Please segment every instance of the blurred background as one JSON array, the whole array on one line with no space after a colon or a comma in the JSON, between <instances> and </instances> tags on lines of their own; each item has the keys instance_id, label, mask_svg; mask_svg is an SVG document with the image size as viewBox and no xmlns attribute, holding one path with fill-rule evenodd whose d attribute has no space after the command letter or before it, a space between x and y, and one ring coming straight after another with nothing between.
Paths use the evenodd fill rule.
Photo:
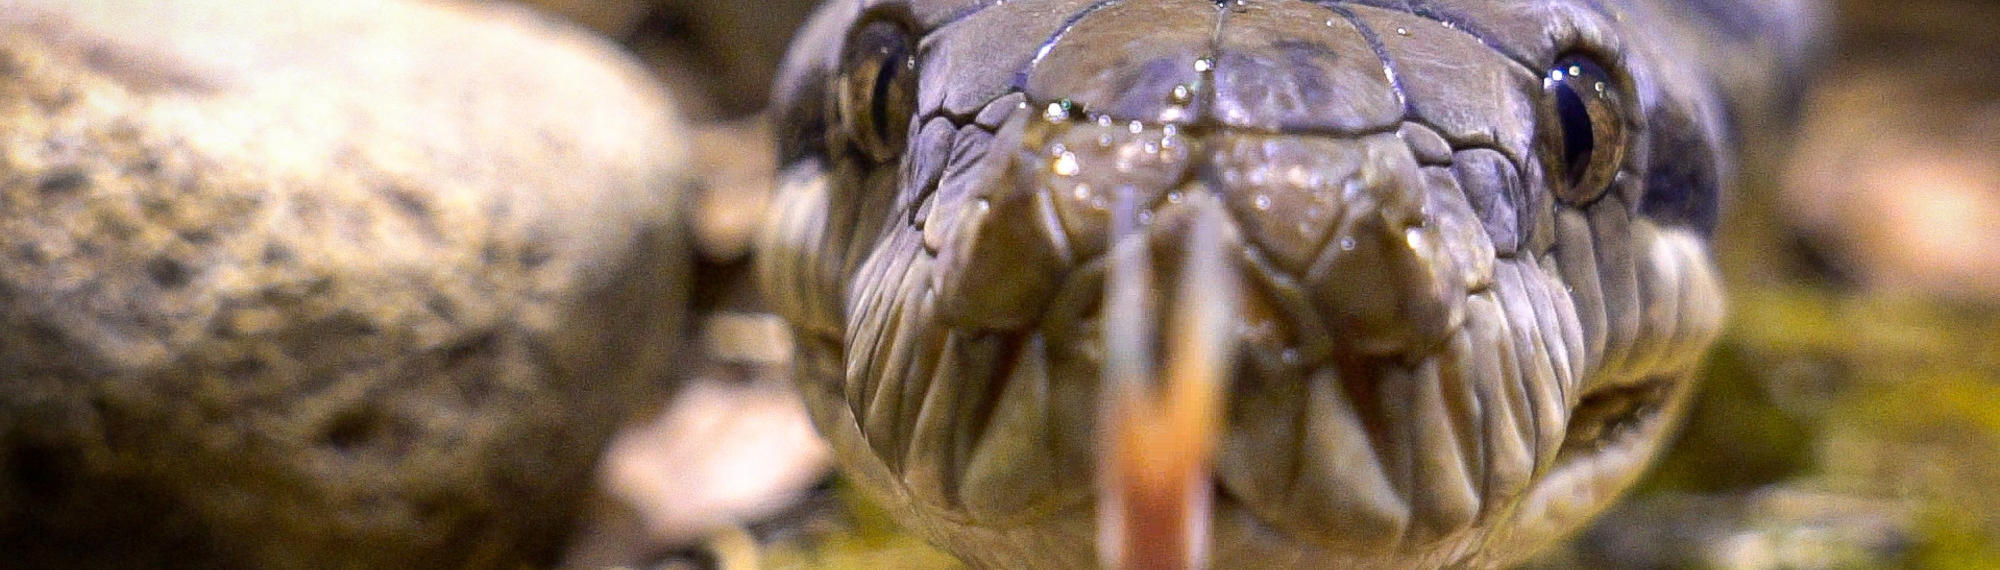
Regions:
<instances>
[{"instance_id":1,"label":"blurred background","mask_svg":"<svg viewBox=\"0 0 2000 570\"><path fill-rule=\"evenodd\" d=\"M1532 565L1545 568L2000 568L2000 261L2000 2L1985 0L1845 1L1831 7L1822 70L1802 97L1796 127L1762 125L1745 140L1745 181L1728 205L1718 253L1732 285L1732 326L1711 360L1704 390L1679 439L1646 482L1590 529ZM768 170L768 150L754 114L768 95L766 82L790 32L810 9L807 1L543 0L529 3L598 30L651 64L682 97L685 113L716 138L704 163L714 203L762 204L756 177ZM802 502L687 546L655 551L652 563L693 567L712 563L825 568L935 567L951 564L826 478ZM739 258L712 255L702 270L713 279L740 278ZM710 299L710 304L755 304L743 299ZM645 540L626 534L601 540Z\"/></svg>"},{"instance_id":2,"label":"blurred background","mask_svg":"<svg viewBox=\"0 0 2000 570\"><path fill-rule=\"evenodd\" d=\"M1730 284L1731 325L1709 361L1702 392L1676 443L1632 493L1572 540L1528 564L1534 568L2000 568L2000 137L2000 0L1828 0L1819 69L1788 122L1750 125L1742 142L1744 178L1727 202L1716 253ZM816 0L467 0L506 15L531 10L575 23L647 65L687 124L684 141L694 177L691 216L695 254L690 330L669 374L640 391L676 396L630 424L609 444L579 536L563 548L569 565L657 568L951 568L956 561L904 533L835 477L789 386L786 333L760 304L749 281L749 243L771 192L773 143L762 112L779 58ZM144 59L107 67L142 80L133 101L202 97L221 87ZM28 488L119 499L86 481L63 480L61 456L1 450L1 467L38 467L6 476ZM329 441L341 454L422 433L373 412L333 423ZM0 79L20 73L18 47L37 41L70 48L75 38L39 29L0 49ZM51 107L106 108L101 93L57 84ZM461 27L534 28L542 20L432 14ZM36 191L58 199L100 191L88 176L70 175ZM92 542L102 521L86 510L53 508L23 516L77 521ZM354 550L327 530L332 525L308 508L301 516L326 549ZM562 83L511 44L496 44L531 77ZM342 24L304 18L296 26L330 38L362 35ZM186 285L188 268L168 262L146 278ZM310 113L271 112L306 124L301 132L331 132ZM14 25L26 8L0 0L0 24ZM60 147L77 141L0 140L0 146ZM87 14L111 4L32 2ZM509 469L531 474L548 469L540 456ZM510 495L480 507L526 512ZM675 347L642 344L647 356L665 361ZM170 391L169 410L192 408L185 393ZM405 192L388 208L425 210ZM197 553L173 560L198 567L217 561ZM18 381L0 396L40 396ZM92 67L121 62L86 49ZM0 414L0 437L20 417ZM231 407L211 414L226 421L244 413ZM577 474L589 468L587 453L578 450ZM548 424L523 412L520 426ZM144 527L173 527L146 514ZM298 345L331 346L308 334ZM361 11L364 20L406 23ZM382 457L404 457L391 445Z\"/></svg>"}]
</instances>

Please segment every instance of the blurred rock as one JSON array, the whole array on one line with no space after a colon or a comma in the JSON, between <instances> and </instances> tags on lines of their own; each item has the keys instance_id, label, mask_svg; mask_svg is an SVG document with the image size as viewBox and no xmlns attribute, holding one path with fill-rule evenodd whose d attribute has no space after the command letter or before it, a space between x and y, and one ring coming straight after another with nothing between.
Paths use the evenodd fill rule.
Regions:
<instances>
[{"instance_id":1,"label":"blurred rock","mask_svg":"<svg viewBox=\"0 0 2000 570\"><path fill-rule=\"evenodd\" d=\"M720 2L677 0L520 0L524 3L586 26L616 41L647 63L661 83L674 92L682 113L696 122L690 132L689 170L697 183L689 201L689 227L696 256L693 303L700 329L680 351L690 384L668 408L626 427L605 457L586 530L568 547L567 566L645 566L742 533L749 524L787 525L807 488L826 477L829 459L790 383L790 338L764 310L751 277L751 241L762 222L775 177L775 151L768 122L760 115L776 65L796 28L813 7L814 1Z\"/></svg>"},{"instance_id":2,"label":"blurred rock","mask_svg":"<svg viewBox=\"0 0 2000 570\"><path fill-rule=\"evenodd\" d=\"M1799 147L1786 176L1781 217L1796 226L1832 272L1875 289L1916 296L1935 295L2000 302L2000 210L2000 78L1992 71L1991 55L2000 51L2000 4L1966 0L1927 0L1905 4L1850 2L1845 5L1841 56L1807 103Z\"/></svg>"},{"instance_id":3,"label":"blurred rock","mask_svg":"<svg viewBox=\"0 0 2000 570\"><path fill-rule=\"evenodd\" d=\"M747 263L753 239L761 226L773 193L776 176L776 153L769 141L775 138L769 122L760 116L749 120L701 125L695 129L695 145L691 153L691 169L699 175L699 192L694 199L693 230L696 243L704 259L721 264ZM777 342L789 346L789 339L780 337Z\"/></svg>"},{"instance_id":4,"label":"blurred rock","mask_svg":"<svg viewBox=\"0 0 2000 570\"><path fill-rule=\"evenodd\" d=\"M1745 570L1771 570L1791 568L1879 568L1906 565L1916 524L1908 503L1784 486L1731 495L1693 495L1673 493L1654 495L1619 504L1566 547L1540 556L1530 568L1614 568L1639 569L1702 568Z\"/></svg>"},{"instance_id":5,"label":"blurred rock","mask_svg":"<svg viewBox=\"0 0 2000 570\"><path fill-rule=\"evenodd\" d=\"M571 548L566 566L597 567L645 564L668 552L717 536L726 536L787 509L827 476L831 467L830 450L815 432L789 379L790 357L786 330L776 316L726 313L708 317L702 324L705 361L671 406L651 422L625 429L607 452L599 482L610 500L600 503L590 531Z\"/></svg>"},{"instance_id":6,"label":"blurred rock","mask_svg":"<svg viewBox=\"0 0 2000 570\"><path fill-rule=\"evenodd\" d=\"M535 6L548 12L571 20L580 25L612 38L623 38L632 34L656 3L651 0L522 0L523 3Z\"/></svg>"},{"instance_id":7,"label":"blurred rock","mask_svg":"<svg viewBox=\"0 0 2000 570\"><path fill-rule=\"evenodd\" d=\"M26 566L371 567L507 567L554 561L610 433L660 387L684 302L685 246L679 224L682 145L669 102L648 78L609 46L519 9L394 1L244 3L225 0L74 2L0 0L0 383L0 550Z\"/></svg>"}]
</instances>

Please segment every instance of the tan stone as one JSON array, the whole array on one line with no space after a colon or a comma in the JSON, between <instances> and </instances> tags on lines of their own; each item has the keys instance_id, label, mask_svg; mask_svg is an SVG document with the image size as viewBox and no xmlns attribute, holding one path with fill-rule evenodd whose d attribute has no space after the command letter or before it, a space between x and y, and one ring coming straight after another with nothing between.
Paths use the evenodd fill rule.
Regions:
<instances>
[{"instance_id":1,"label":"tan stone","mask_svg":"<svg viewBox=\"0 0 2000 570\"><path fill-rule=\"evenodd\" d=\"M681 143L665 95L610 46L516 8L375 0L314 2L0 0L0 546L25 564L286 567L514 566L554 557L610 431L659 388L684 301L684 248L679 223Z\"/></svg>"}]
</instances>

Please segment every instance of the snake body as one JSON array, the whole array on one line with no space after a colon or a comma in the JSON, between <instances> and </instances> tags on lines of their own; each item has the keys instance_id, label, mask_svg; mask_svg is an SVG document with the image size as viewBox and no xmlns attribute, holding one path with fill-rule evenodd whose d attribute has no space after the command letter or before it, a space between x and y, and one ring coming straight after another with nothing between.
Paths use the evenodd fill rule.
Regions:
<instances>
[{"instance_id":1,"label":"snake body","mask_svg":"<svg viewBox=\"0 0 2000 570\"><path fill-rule=\"evenodd\" d=\"M783 185L761 243L759 274L770 302L791 322L800 353L800 384L819 430L832 441L844 471L912 528L977 565L1080 568L1092 563L1092 420L1104 350L1098 334L1112 204L1130 200L1170 282L1176 250L1198 208L1223 210L1243 319L1214 476L1213 561L1219 566L1493 566L1515 561L1587 520L1637 477L1685 407L1696 365L1721 328L1724 294L1708 250L1721 195L1732 174L1732 134L1742 82L1717 72L1714 45L1765 36L1754 21L1782 23L1783 10L1642 1L1268 0L838 0L823 7L796 42L777 86Z\"/></svg>"}]
</instances>

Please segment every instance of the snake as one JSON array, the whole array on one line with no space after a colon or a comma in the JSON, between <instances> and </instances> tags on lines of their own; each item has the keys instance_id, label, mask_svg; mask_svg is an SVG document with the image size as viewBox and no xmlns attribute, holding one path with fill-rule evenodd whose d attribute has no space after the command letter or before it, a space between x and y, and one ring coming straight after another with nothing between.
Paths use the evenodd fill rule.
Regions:
<instances>
[{"instance_id":1,"label":"snake","mask_svg":"<svg viewBox=\"0 0 2000 570\"><path fill-rule=\"evenodd\" d=\"M1220 213L1222 260L1236 319L1213 461L1206 561L1216 567L1493 567L1516 563L1589 521L1641 475L1686 413L1703 356L1723 331L1726 292L1711 251L1719 216L1737 173L1741 134L1783 90L1782 57L1807 41L1798 2L1599 0L838 0L824 4L797 36L774 87L780 186L757 245L760 287L793 333L799 389L847 478L913 531L979 567L1080 568L1097 561L1096 408L1104 384L1107 265L1122 219L1154 254L1159 291L1194 277L1176 255L1206 213ZM1188 308L1157 294L1166 315Z\"/></svg>"}]
</instances>

